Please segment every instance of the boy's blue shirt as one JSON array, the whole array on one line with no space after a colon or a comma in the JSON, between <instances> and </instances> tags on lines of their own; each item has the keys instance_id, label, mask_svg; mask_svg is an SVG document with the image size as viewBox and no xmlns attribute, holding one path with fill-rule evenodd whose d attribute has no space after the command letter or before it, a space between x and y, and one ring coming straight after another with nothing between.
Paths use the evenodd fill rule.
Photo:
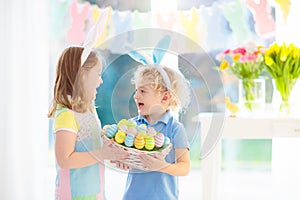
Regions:
<instances>
[{"instance_id":1,"label":"boy's blue shirt","mask_svg":"<svg viewBox=\"0 0 300 200\"><path fill-rule=\"evenodd\" d=\"M149 172L133 169L129 171L124 195L122 200L174 200L178 199L178 177L173 176L165 173L159 172ZM135 117L131 119L135 121L137 125L144 124L148 126L152 127L158 132L160 132L169 137L172 144L172 148L169 154L167 155L165 160L169 163L175 163L176 161L175 153L174 148L188 148L188 142L186 133L183 125L179 122L171 115L170 111L167 111L158 121L153 124L149 124L149 123L145 117L141 115Z\"/></svg>"}]
</instances>

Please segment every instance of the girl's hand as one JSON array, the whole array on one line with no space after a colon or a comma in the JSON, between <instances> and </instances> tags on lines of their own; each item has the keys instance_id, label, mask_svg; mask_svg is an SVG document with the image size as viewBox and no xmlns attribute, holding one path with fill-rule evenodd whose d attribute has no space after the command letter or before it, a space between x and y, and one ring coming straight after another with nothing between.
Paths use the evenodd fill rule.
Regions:
<instances>
[{"instance_id":1,"label":"girl's hand","mask_svg":"<svg viewBox=\"0 0 300 200\"><path fill-rule=\"evenodd\" d=\"M112 142L113 144L113 140L105 141L101 149L98 150L96 154L97 154L96 156L102 160L124 160L130 157L129 153L126 150L122 149L118 149L113 147Z\"/></svg>"},{"instance_id":2,"label":"girl's hand","mask_svg":"<svg viewBox=\"0 0 300 200\"><path fill-rule=\"evenodd\" d=\"M101 129L100 133L101 135L105 135L106 130L109 126L110 125L106 125L102 128L104 129Z\"/></svg>"},{"instance_id":3,"label":"girl's hand","mask_svg":"<svg viewBox=\"0 0 300 200\"><path fill-rule=\"evenodd\" d=\"M126 170L130 170L133 169L129 166L119 161L109 161L112 163L116 164L116 167L120 169L128 171Z\"/></svg>"},{"instance_id":4,"label":"girl's hand","mask_svg":"<svg viewBox=\"0 0 300 200\"><path fill-rule=\"evenodd\" d=\"M165 156L159 155L160 154L152 155L148 155L144 153L140 153L142 154L139 154L139 157L144 166L150 170L151 171L161 171L159 170L166 167L170 164L165 161Z\"/></svg>"}]
</instances>

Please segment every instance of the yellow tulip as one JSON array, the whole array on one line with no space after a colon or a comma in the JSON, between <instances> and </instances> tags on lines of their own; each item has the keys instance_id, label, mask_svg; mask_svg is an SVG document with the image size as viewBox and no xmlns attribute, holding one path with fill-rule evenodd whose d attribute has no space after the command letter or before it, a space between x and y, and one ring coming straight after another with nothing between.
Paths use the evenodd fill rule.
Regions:
<instances>
[{"instance_id":1,"label":"yellow tulip","mask_svg":"<svg viewBox=\"0 0 300 200\"><path fill-rule=\"evenodd\" d=\"M292 54L292 58L294 59L298 57L298 53L297 49L293 49Z\"/></svg>"},{"instance_id":2,"label":"yellow tulip","mask_svg":"<svg viewBox=\"0 0 300 200\"><path fill-rule=\"evenodd\" d=\"M268 56L269 56L274 53L274 50L272 46L270 48L265 51L265 55Z\"/></svg>"},{"instance_id":3,"label":"yellow tulip","mask_svg":"<svg viewBox=\"0 0 300 200\"><path fill-rule=\"evenodd\" d=\"M273 59L271 57L267 56L265 56L265 64L271 67L274 63Z\"/></svg>"},{"instance_id":4,"label":"yellow tulip","mask_svg":"<svg viewBox=\"0 0 300 200\"><path fill-rule=\"evenodd\" d=\"M280 56L280 61L285 62L287 58L288 54L288 50L285 48L281 51Z\"/></svg>"},{"instance_id":5,"label":"yellow tulip","mask_svg":"<svg viewBox=\"0 0 300 200\"><path fill-rule=\"evenodd\" d=\"M280 51L280 48L276 42L273 46L274 50L274 51L277 55Z\"/></svg>"},{"instance_id":6,"label":"yellow tulip","mask_svg":"<svg viewBox=\"0 0 300 200\"><path fill-rule=\"evenodd\" d=\"M220 65L220 70L225 70L229 67L229 63L225 60L224 59Z\"/></svg>"}]
</instances>

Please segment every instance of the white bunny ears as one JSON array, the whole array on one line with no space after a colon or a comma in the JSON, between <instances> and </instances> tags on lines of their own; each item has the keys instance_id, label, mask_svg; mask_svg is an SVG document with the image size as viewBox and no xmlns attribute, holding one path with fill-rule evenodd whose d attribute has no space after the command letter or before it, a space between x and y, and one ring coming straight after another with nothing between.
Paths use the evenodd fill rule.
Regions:
<instances>
[{"instance_id":1,"label":"white bunny ears","mask_svg":"<svg viewBox=\"0 0 300 200\"><path fill-rule=\"evenodd\" d=\"M81 65L82 67L91 52L93 47L96 43L97 40L102 33L105 27L107 19L108 19L108 9L105 9L98 19L94 26L92 27L88 33L86 38L83 44L83 47L84 49L81 56Z\"/></svg>"},{"instance_id":2,"label":"white bunny ears","mask_svg":"<svg viewBox=\"0 0 300 200\"><path fill-rule=\"evenodd\" d=\"M160 40L156 46L153 51L153 56L152 58L144 53L140 51L134 50L130 47L126 46L125 48L129 51L128 54L128 55L136 61L144 65L152 64L156 66L158 71L161 75L166 85L167 89L172 91L172 88L170 80L166 72L159 64L163 58L170 44L171 39L169 35L166 35Z\"/></svg>"}]
</instances>

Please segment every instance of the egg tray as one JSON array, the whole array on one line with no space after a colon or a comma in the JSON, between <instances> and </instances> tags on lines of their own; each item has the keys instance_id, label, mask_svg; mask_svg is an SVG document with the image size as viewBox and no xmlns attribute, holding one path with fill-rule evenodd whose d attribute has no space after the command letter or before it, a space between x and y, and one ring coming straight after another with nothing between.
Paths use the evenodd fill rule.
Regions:
<instances>
[{"instance_id":1,"label":"egg tray","mask_svg":"<svg viewBox=\"0 0 300 200\"><path fill-rule=\"evenodd\" d=\"M132 147L128 147L113 141L112 143L113 147L118 149L122 149L126 150L130 154L129 158L121 162L133 168L141 170L149 170L149 169L145 167L141 161L140 162L139 154L144 153L151 156L161 156L165 157L170 151L172 147L172 144L170 143L166 146L164 148L160 148L157 150L147 151L149 150L140 150ZM102 138L104 142L107 141L111 140L105 134L100 136L102 137Z\"/></svg>"}]
</instances>

